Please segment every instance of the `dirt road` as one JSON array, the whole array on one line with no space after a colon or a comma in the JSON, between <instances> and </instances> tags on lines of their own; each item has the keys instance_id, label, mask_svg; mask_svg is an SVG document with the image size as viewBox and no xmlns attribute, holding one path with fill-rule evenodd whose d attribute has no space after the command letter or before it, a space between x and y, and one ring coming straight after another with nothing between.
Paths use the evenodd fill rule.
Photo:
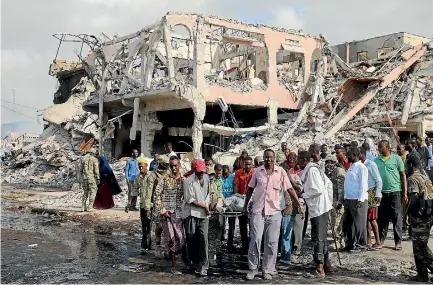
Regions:
<instances>
[{"instance_id":1,"label":"dirt road","mask_svg":"<svg viewBox=\"0 0 433 285\"><path fill-rule=\"evenodd\" d=\"M94 214L79 213L77 209L55 209L36 207L42 202L65 194L65 192L45 189L34 190L24 190L2 185L2 215L1 219L2 267L1 283L224 283L243 283L247 268L246 256L225 253L216 237L210 238L211 248L210 252L211 266L208 277L200 278L188 272L185 267L181 266L182 275L171 275L170 270L170 262L163 257L163 248L157 248L146 255L140 255L138 251L140 239L139 217L137 213L125 213L120 209L105 211L98 211ZM278 266L279 275L271 283L407 283L407 276L414 274L414 265L410 241L403 242L403 250L399 252L386 248L378 252L371 252L360 254L342 253L343 266L337 266L336 252L331 252L331 258L335 266L335 274L324 279L313 278L313 267L309 239L306 238L302 256L295 258L291 267ZM258 277L253 281L247 283L264 283L263 279ZM388 240L386 246L392 246L392 240Z\"/></svg>"}]
</instances>

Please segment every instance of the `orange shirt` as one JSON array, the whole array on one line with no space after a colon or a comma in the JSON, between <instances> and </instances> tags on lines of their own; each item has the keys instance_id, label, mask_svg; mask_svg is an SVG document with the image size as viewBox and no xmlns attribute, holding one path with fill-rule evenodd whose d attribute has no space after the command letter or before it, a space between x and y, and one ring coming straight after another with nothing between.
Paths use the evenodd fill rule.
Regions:
<instances>
[{"instance_id":1,"label":"orange shirt","mask_svg":"<svg viewBox=\"0 0 433 285\"><path fill-rule=\"evenodd\" d=\"M244 173L244 169L240 169L235 172L234 181L234 185L239 185L239 191L238 193L246 195L248 189L248 185L254 172L254 168L252 168L248 174L246 174Z\"/></svg>"}]
</instances>

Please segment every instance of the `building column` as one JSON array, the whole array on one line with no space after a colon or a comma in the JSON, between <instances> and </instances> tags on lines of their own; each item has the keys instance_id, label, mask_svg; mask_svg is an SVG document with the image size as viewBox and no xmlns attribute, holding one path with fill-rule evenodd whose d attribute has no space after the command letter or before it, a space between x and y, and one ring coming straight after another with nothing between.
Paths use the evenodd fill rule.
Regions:
<instances>
[{"instance_id":1,"label":"building column","mask_svg":"<svg viewBox=\"0 0 433 285\"><path fill-rule=\"evenodd\" d=\"M422 119L417 125L417 136L423 138L423 140L426 136L426 128L424 123L424 119Z\"/></svg>"},{"instance_id":2,"label":"building column","mask_svg":"<svg viewBox=\"0 0 433 285\"><path fill-rule=\"evenodd\" d=\"M156 112L152 112L142 111L141 122L141 151L144 155L144 156L149 158L152 157L154 136L157 131L161 130L163 124L159 122L156 115Z\"/></svg>"},{"instance_id":3,"label":"building column","mask_svg":"<svg viewBox=\"0 0 433 285\"><path fill-rule=\"evenodd\" d=\"M270 98L267 103L267 113L268 123L272 130L278 123L278 109L279 105L278 101Z\"/></svg>"},{"instance_id":4,"label":"building column","mask_svg":"<svg viewBox=\"0 0 433 285\"><path fill-rule=\"evenodd\" d=\"M206 103L202 95L194 96L194 99L191 103L194 114L194 121L192 129L193 152L194 158L202 159L202 151L201 149L203 141L203 135L202 130L203 122L206 111Z\"/></svg>"}]
</instances>

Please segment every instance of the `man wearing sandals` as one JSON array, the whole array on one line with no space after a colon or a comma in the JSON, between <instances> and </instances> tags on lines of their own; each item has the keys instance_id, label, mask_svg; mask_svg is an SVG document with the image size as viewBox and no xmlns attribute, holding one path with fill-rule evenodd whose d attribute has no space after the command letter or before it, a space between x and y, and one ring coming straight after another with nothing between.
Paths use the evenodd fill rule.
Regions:
<instances>
[{"instance_id":1,"label":"man wearing sandals","mask_svg":"<svg viewBox=\"0 0 433 285\"><path fill-rule=\"evenodd\" d=\"M374 161L378 167L381 178L383 183L381 203L378 210L378 220L379 232L381 240L381 244L383 245L387 235L389 223L390 218L391 219L394 227L394 234L395 250L401 250L402 232L402 226L403 222L402 213L402 201L407 204L407 185L404 165L402 159L396 154L391 153L389 141L383 140L378 143L378 150L381 155Z\"/></svg>"},{"instance_id":2,"label":"man wearing sandals","mask_svg":"<svg viewBox=\"0 0 433 285\"><path fill-rule=\"evenodd\" d=\"M367 151L364 147L360 147L360 159L364 164L367 168L368 172L368 203L367 226L367 242L368 250L377 250L382 248L379 233L379 229L376 221L377 217L378 206L380 202L382 195L382 180L377 166L374 162L367 158ZM371 233L372 229L375 237L375 246L372 245Z\"/></svg>"},{"instance_id":3,"label":"man wearing sandals","mask_svg":"<svg viewBox=\"0 0 433 285\"><path fill-rule=\"evenodd\" d=\"M155 193L155 204L157 213L160 215L161 223L163 229L162 238L167 249L172 263L172 273L177 274L181 273L176 268L176 254L182 254L185 261L186 253L184 231L182 217L182 209L183 185L185 178L182 177L180 171L180 159L176 156L172 156L169 163L171 171L171 173L163 178L163 187L157 189Z\"/></svg>"}]
</instances>

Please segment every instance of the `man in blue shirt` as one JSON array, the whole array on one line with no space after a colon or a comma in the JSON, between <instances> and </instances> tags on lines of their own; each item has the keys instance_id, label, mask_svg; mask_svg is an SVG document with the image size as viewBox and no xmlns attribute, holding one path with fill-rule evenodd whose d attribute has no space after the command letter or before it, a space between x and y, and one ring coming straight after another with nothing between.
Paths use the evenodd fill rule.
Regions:
<instances>
[{"instance_id":1,"label":"man in blue shirt","mask_svg":"<svg viewBox=\"0 0 433 285\"><path fill-rule=\"evenodd\" d=\"M158 161L159 155L160 154L156 153L154 154L154 158L150 164L149 171L153 171L157 169L158 169L159 164Z\"/></svg>"},{"instance_id":2,"label":"man in blue shirt","mask_svg":"<svg viewBox=\"0 0 433 285\"><path fill-rule=\"evenodd\" d=\"M222 174L221 178L222 184L222 194L224 198L227 198L231 196L234 192L234 174L230 172L229 166L227 165L223 165L222 168ZM235 229L236 217L230 217L232 218L228 218L228 222L229 228L228 227L227 249L228 253L234 253L235 249L233 245L234 229ZM223 224L223 236L224 238L224 234L226 225L226 220L224 217Z\"/></svg>"},{"instance_id":3,"label":"man in blue shirt","mask_svg":"<svg viewBox=\"0 0 433 285\"><path fill-rule=\"evenodd\" d=\"M138 208L136 207L138 192L134 187L134 181L138 174L139 174L138 159L138 152L135 148L132 151L132 157L128 159L125 168L125 177L127 182L128 190L128 202L132 196L133 198L130 205L129 206L129 210L134 211L138 211Z\"/></svg>"}]
</instances>

